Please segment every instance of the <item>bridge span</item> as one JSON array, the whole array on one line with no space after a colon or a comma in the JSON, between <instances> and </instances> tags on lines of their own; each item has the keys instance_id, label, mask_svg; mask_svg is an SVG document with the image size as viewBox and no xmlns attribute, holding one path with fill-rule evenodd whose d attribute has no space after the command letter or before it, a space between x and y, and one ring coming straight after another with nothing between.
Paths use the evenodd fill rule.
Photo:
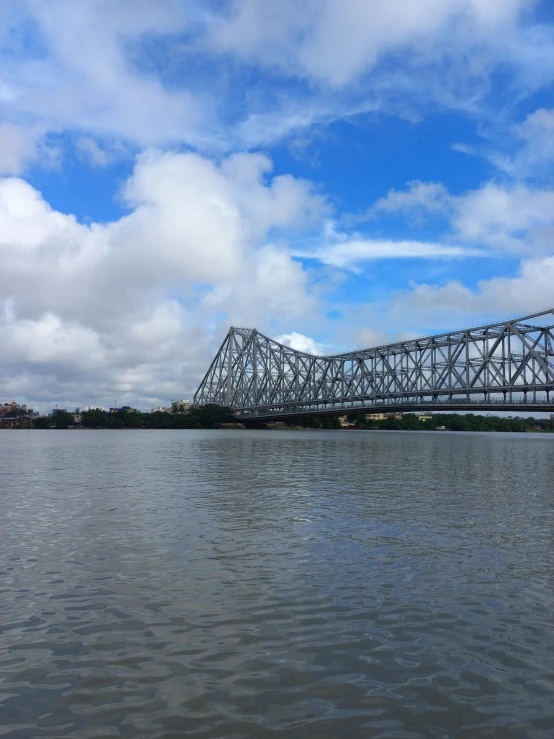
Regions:
<instances>
[{"instance_id":1,"label":"bridge span","mask_svg":"<svg viewBox=\"0 0 554 739\"><path fill-rule=\"evenodd\" d=\"M443 411L477 411L554 412L554 308L545 311L497 323L328 356L316 356L294 350L267 337L256 330L231 327L194 396L194 403L201 405L212 403L232 407L238 420L252 421L320 414Z\"/></svg>"}]
</instances>

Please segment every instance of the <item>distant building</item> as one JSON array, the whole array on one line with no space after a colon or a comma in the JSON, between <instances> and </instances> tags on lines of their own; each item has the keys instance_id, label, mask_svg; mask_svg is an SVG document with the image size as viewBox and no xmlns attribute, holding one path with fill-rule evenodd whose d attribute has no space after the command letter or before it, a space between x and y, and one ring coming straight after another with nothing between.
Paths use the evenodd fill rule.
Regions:
<instances>
[{"instance_id":1,"label":"distant building","mask_svg":"<svg viewBox=\"0 0 554 739\"><path fill-rule=\"evenodd\" d=\"M429 420L433 418L433 415L430 413L419 413L417 414L416 414L420 422L421 421L425 421Z\"/></svg>"},{"instance_id":2,"label":"distant building","mask_svg":"<svg viewBox=\"0 0 554 739\"><path fill-rule=\"evenodd\" d=\"M103 406L86 406L83 412L94 411L100 411L106 413L107 411L107 407Z\"/></svg>"},{"instance_id":3,"label":"distant building","mask_svg":"<svg viewBox=\"0 0 554 739\"><path fill-rule=\"evenodd\" d=\"M554 422L554 414L550 414L550 421L553 422Z\"/></svg>"},{"instance_id":4,"label":"distant building","mask_svg":"<svg viewBox=\"0 0 554 739\"><path fill-rule=\"evenodd\" d=\"M17 402L13 400L8 403L4 403L3 405L0 405L0 417L2 417L6 415L17 408L18 407Z\"/></svg>"},{"instance_id":5,"label":"distant building","mask_svg":"<svg viewBox=\"0 0 554 739\"><path fill-rule=\"evenodd\" d=\"M380 421L385 420L388 416L389 415L384 413L380 412L382 413L374 413L366 414L365 417L366 420Z\"/></svg>"},{"instance_id":6,"label":"distant building","mask_svg":"<svg viewBox=\"0 0 554 739\"><path fill-rule=\"evenodd\" d=\"M27 415L23 415L21 416L17 416L13 418L8 418L4 417L2 420L2 428L7 429L18 429L33 428L33 418Z\"/></svg>"},{"instance_id":7,"label":"distant building","mask_svg":"<svg viewBox=\"0 0 554 739\"><path fill-rule=\"evenodd\" d=\"M190 401L183 399L181 400L177 400L172 402L172 409L171 407L173 413L188 413L190 410Z\"/></svg>"},{"instance_id":8,"label":"distant building","mask_svg":"<svg viewBox=\"0 0 554 739\"><path fill-rule=\"evenodd\" d=\"M343 427L353 427L354 423L349 422L348 419L347 415L337 417L342 428Z\"/></svg>"},{"instance_id":9,"label":"distant building","mask_svg":"<svg viewBox=\"0 0 554 739\"><path fill-rule=\"evenodd\" d=\"M69 412L65 409L61 408L56 408L51 411L50 415L53 417L61 413L65 413Z\"/></svg>"}]
</instances>

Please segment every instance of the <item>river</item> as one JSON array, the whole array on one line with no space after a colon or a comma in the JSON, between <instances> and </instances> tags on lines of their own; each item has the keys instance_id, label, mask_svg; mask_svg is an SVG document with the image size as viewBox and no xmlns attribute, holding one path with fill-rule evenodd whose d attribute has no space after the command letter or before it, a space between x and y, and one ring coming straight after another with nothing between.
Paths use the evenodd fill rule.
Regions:
<instances>
[{"instance_id":1,"label":"river","mask_svg":"<svg viewBox=\"0 0 554 739\"><path fill-rule=\"evenodd\" d=\"M4 739L126 737L130 739L316 737L415 739L554 738L554 435L335 431L22 431L0 431L0 736Z\"/></svg>"}]
</instances>

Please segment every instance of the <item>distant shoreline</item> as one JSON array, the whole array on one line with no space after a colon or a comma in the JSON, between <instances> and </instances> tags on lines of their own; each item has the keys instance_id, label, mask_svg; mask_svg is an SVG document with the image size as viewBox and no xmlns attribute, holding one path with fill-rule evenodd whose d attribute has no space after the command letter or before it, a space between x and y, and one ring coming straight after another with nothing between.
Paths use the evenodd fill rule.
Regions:
<instances>
[{"instance_id":1,"label":"distant shoreline","mask_svg":"<svg viewBox=\"0 0 554 739\"><path fill-rule=\"evenodd\" d=\"M448 431L516 432L554 433L554 418L544 419L484 415L448 413L370 413L353 413L341 415L324 415L297 417L287 421L276 416L270 421L249 420L245 422L236 420L232 409L215 405L194 406L187 412L173 412L159 411L143 413L126 407L108 412L103 409L88 410L82 413L59 411L50 416L35 416L25 413L22 408L0 418L0 429L5 430L31 429L36 430L65 429L70 430L128 430L225 429L264 428L270 430L314 429L354 431L359 430Z\"/></svg>"},{"instance_id":2,"label":"distant shoreline","mask_svg":"<svg viewBox=\"0 0 554 739\"><path fill-rule=\"evenodd\" d=\"M209 431L213 430L232 431L252 430L273 432L288 431L319 431L323 432L330 431L355 432L383 431L424 432L442 433L446 432L465 433L521 433L549 435L554 433L554 429L528 428L523 430L498 428L494 429L489 428L483 429L469 428L455 429L419 428L415 429L405 428L382 428L346 427L328 428L290 425L274 426L268 424L252 425L238 424L233 426L229 425L206 428L187 428L175 426L168 426L163 428L143 426L139 427L86 427L82 426L74 427L57 428L54 426L45 428L25 427L0 427L0 431L22 431L26 430L39 431L174 431L178 430L185 431Z\"/></svg>"}]
</instances>

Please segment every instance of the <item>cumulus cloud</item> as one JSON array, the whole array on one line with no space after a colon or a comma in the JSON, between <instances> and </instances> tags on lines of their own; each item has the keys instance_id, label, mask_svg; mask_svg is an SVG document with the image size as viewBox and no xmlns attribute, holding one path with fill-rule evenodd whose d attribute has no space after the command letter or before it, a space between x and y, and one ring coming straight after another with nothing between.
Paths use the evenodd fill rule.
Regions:
<instances>
[{"instance_id":1,"label":"cumulus cloud","mask_svg":"<svg viewBox=\"0 0 554 739\"><path fill-rule=\"evenodd\" d=\"M169 36L189 28L188 3L174 0L154 5L147 0L139 0L131 5L121 0L108 3L84 0L76 4L65 0L55 0L48 4L25 1L4 9L0 46L4 49L2 70L0 74L0 103L8 103L12 123L17 123L23 137L30 136L29 121L38 120L43 133L60 133L68 130L89 132L84 141L90 152L90 135L111 136L145 146L184 141L192 143L201 139L205 108L200 94L194 96L187 88L168 90L154 71L140 69L133 54L134 45L148 38ZM24 164L26 152L21 150L18 164L12 164L10 171L17 173Z\"/></svg>"},{"instance_id":2,"label":"cumulus cloud","mask_svg":"<svg viewBox=\"0 0 554 739\"><path fill-rule=\"evenodd\" d=\"M219 340L230 324L256 327L274 335L282 325L281 341L302 351L321 353L322 349L309 336L289 328L319 315L318 289L312 289L310 273L294 256L299 254L329 266L356 270L369 261L400 258L449 259L482 255L480 249L431 242L379 240L338 232L328 220L323 243L303 253L286 242L302 243L303 232L313 233L329 215L328 203L308 182L288 176L273 176L271 161L262 154L235 154L218 162L194 153L171 153L151 150L138 157L133 171L119 194L131 212L113 222L85 224L52 208L32 186L18 177L0 179L0 340L4 350L0 359L8 394L25 391L28 398L105 402L109 393L143 406L192 392Z\"/></svg>"},{"instance_id":3,"label":"cumulus cloud","mask_svg":"<svg viewBox=\"0 0 554 739\"><path fill-rule=\"evenodd\" d=\"M9 104L11 134L19 140L8 148L6 173L18 174L32 155L32 148L42 137L71 131L79 152L97 166L106 158L105 139L121 141L138 148L184 144L206 152L225 151L266 143L316 123L376 110L416 119L429 105L474 111L490 93L490 79L499 66L510 78L516 96L554 79L554 55L548 29L528 21L526 0L409 0L394 0L384 3L373 0L283 0L277 4L248 0L202 6L187 0L171 0L155 4L147 0L109 2L53 0L47 4L24 0L7 6L0 31L3 63L0 73L0 103ZM244 85L253 65L265 73L265 85L245 96ZM214 72L214 61L226 67L225 76ZM43 157L46 151L40 146L34 151Z\"/></svg>"},{"instance_id":4,"label":"cumulus cloud","mask_svg":"<svg viewBox=\"0 0 554 739\"><path fill-rule=\"evenodd\" d=\"M384 3L375 1L349 0L338 2L331 0L271 3L267 4L251 0L235 0L230 18L217 21L213 44L218 47L263 64L275 65L335 87L344 86L375 65L383 55L402 49L439 56L447 51L443 41L437 34L448 29L450 46L474 46L476 39L495 44L495 35L501 29L506 33L512 33L520 12L526 3L522 0L491 0L485 4L477 0L456 0L446 3L441 0L413 0L409 3L397 0Z\"/></svg>"},{"instance_id":5,"label":"cumulus cloud","mask_svg":"<svg viewBox=\"0 0 554 739\"><path fill-rule=\"evenodd\" d=\"M492 182L477 190L455 199L454 206L453 225L459 237L465 240L487 245L497 249L517 252L542 251L552 248L552 235L554 227L554 191L538 189L519 184L504 187Z\"/></svg>"},{"instance_id":6,"label":"cumulus cloud","mask_svg":"<svg viewBox=\"0 0 554 739\"><path fill-rule=\"evenodd\" d=\"M442 238L432 241L412 239L385 239L357 233L339 232L333 222L328 222L320 243L316 246L294 248L294 254L299 257L318 260L331 266L356 270L365 263L381 259L452 259L494 256L502 254L528 256L532 254L547 254L551 252L554 233L554 191L530 186L517 182L502 185L492 181L476 189L457 196L451 195L443 183L410 181L405 190L393 189L373 204L361 217L344 217L343 222L372 221L387 215L392 215L405 219L412 225L420 225L430 217L441 219L451 228L445 228Z\"/></svg>"},{"instance_id":7,"label":"cumulus cloud","mask_svg":"<svg viewBox=\"0 0 554 739\"><path fill-rule=\"evenodd\" d=\"M427 216L443 219L448 225L439 243L384 241L376 239L357 239L331 231L326 244L314 253L335 266L355 268L380 255L451 257L446 246L453 242L460 255L522 258L516 274L479 280L475 285L438 273L434 282L429 269L427 280L413 279L406 289L396 288L385 295L381 292L370 302L356 304L355 310L346 303L339 306L344 313L346 326L340 328L358 345L369 343L374 333L366 327L386 326L387 332L380 341L389 341L503 318L542 310L554 306L554 192L516 182L503 184L488 182L481 187L458 196L451 195L442 183L422 183L410 182L406 190L392 190L370 208L364 218L379 219L383 213L413 222L424 221Z\"/></svg>"},{"instance_id":8,"label":"cumulus cloud","mask_svg":"<svg viewBox=\"0 0 554 739\"><path fill-rule=\"evenodd\" d=\"M489 102L496 109L494 73L501 69L507 98L520 100L554 79L554 57L551 30L532 17L528 0L285 0L275 3L246 0L201 5L191 0L48 1L23 0L6 6L0 31L2 66L0 73L0 174L9 175L0 180L0 365L4 393L50 403L126 401L145 406L192 393L228 324L254 326L306 352L321 350L309 334L320 336L321 275L337 286L339 270L359 271L378 260L433 260L436 273L450 260L491 255L523 256L519 274L480 282L475 289L456 280L419 279L391 299L344 310L335 343L380 343L385 314L396 336L431 325L438 310L466 322L467 314L542 307L553 279L554 192L524 179L539 174L548 181L552 152L552 110L540 109L514 127L507 110L501 125L508 131L505 151L487 156L515 181L493 181L455 196L442 183L414 180L378 199L360 219L371 224L363 233L336 230L330 205L313 184L286 174L274 175L269 157L242 151L283 137L316 124L381 111L416 121L426 111L452 109L486 120ZM110 166L120 154L137 157L133 171L118 193L128 213L113 222L87 224L50 206L38 191L20 177L28 165L63 164L64 148L73 146L76 157L94 167ZM419 238L405 231L395 240L378 229L384 216L402 218L413 228L432 216L435 226Z\"/></svg>"},{"instance_id":9,"label":"cumulus cloud","mask_svg":"<svg viewBox=\"0 0 554 739\"><path fill-rule=\"evenodd\" d=\"M396 214L418 224L430 216L439 217L451 223L452 234L446 234L447 240L454 240L463 245L472 244L475 248L488 249L497 252L528 254L534 252L546 252L552 249L552 237L554 233L554 190L534 187L516 181L509 184L501 184L491 181L476 189L457 196L451 195L442 183L426 183L415 181L408 183L406 191L391 189L384 197L377 200L359 220L377 219L383 214Z\"/></svg>"},{"instance_id":10,"label":"cumulus cloud","mask_svg":"<svg viewBox=\"0 0 554 739\"><path fill-rule=\"evenodd\" d=\"M454 279L441 285L425 284L414 284L410 290L403 291L394 296L389 305L389 311L397 316L408 317L411 323L432 325L448 316L453 328L457 324L462 327L475 316L501 320L507 316L517 316L554 308L554 256L549 256L544 258L524 260L519 267L517 275L510 277L496 277L478 282L474 289Z\"/></svg>"},{"instance_id":11,"label":"cumulus cloud","mask_svg":"<svg viewBox=\"0 0 554 739\"><path fill-rule=\"evenodd\" d=\"M309 293L307 275L285 248L268 242L270 233L299 233L325 212L326 202L305 182L289 177L271 177L271 163L264 155L236 155L218 163L195 154L149 152L140 157L121 194L132 211L115 222L85 225L51 208L34 188L19 178L0 179L0 337L4 392L17 392L26 378L27 397L46 400L50 397L85 402L106 399L107 391L143 404L191 393L217 341L231 323L239 325L254 315L260 328L279 315L284 321L309 313L316 305ZM68 395L78 385L79 396Z\"/></svg>"},{"instance_id":12,"label":"cumulus cloud","mask_svg":"<svg viewBox=\"0 0 554 739\"><path fill-rule=\"evenodd\" d=\"M433 280L428 277L427 281L411 281L405 288L375 292L370 300L353 304L345 302L340 306L344 314L344 323L337 328L334 338L335 344L345 350L357 347L369 347L423 336L442 331L461 329L490 322L504 320L509 317L517 317L554 308L554 257L549 256L542 258L522 260L514 276L485 278L472 285L460 279Z\"/></svg>"},{"instance_id":13,"label":"cumulus cloud","mask_svg":"<svg viewBox=\"0 0 554 739\"><path fill-rule=\"evenodd\" d=\"M324 353L322 349L316 343L314 339L297 332L292 332L287 334L283 334L275 338L276 341L297 351L313 355L323 355Z\"/></svg>"},{"instance_id":14,"label":"cumulus cloud","mask_svg":"<svg viewBox=\"0 0 554 739\"><path fill-rule=\"evenodd\" d=\"M375 202L362 218L375 218L384 213L405 213L415 220L420 220L429 214L438 213L443 213L451 207L452 198L443 183L431 182L422 182L418 180L407 182L407 189L403 191L392 189L386 195Z\"/></svg>"},{"instance_id":15,"label":"cumulus cloud","mask_svg":"<svg viewBox=\"0 0 554 739\"><path fill-rule=\"evenodd\" d=\"M277 86L278 94L249 105L239 128L240 135L251 144L281 137L313 124L380 110L415 121L430 109L441 108L488 116L492 88L491 79L497 69L501 69L515 97L524 97L529 91L554 80L554 57L550 29L530 21L529 4L523 0L452 0L446 3L439 0L395 0L385 3L374 0L308 0L262 3L255 0L234 0L230 14L213 18L209 44L212 50L230 55L247 65L264 68L273 80L293 80L296 87L299 80L305 83L297 91Z\"/></svg>"},{"instance_id":16,"label":"cumulus cloud","mask_svg":"<svg viewBox=\"0 0 554 739\"><path fill-rule=\"evenodd\" d=\"M490 155L491 162L515 178L545 178L552 181L552 171L554 163L554 109L548 109L540 108L527 116L524 121L512 127L511 147L509 152L500 153L494 150Z\"/></svg>"}]
</instances>

